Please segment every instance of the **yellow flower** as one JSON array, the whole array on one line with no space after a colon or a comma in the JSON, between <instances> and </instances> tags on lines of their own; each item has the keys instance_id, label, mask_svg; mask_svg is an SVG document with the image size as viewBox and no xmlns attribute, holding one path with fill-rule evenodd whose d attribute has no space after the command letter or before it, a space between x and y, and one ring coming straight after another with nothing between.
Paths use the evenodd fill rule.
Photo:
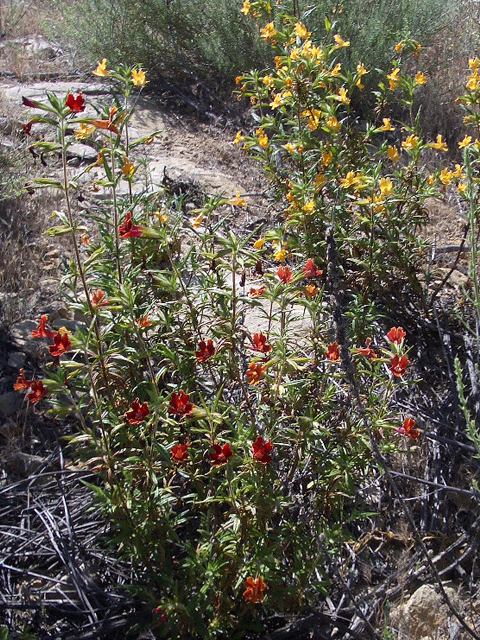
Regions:
<instances>
[{"instance_id":1,"label":"yellow flower","mask_svg":"<svg viewBox=\"0 0 480 640\"><path fill-rule=\"evenodd\" d=\"M272 87L274 83L274 80L272 76L270 75L266 75L268 76L264 76L262 80L263 84L267 86L268 87Z\"/></svg>"},{"instance_id":2,"label":"yellow flower","mask_svg":"<svg viewBox=\"0 0 480 640\"><path fill-rule=\"evenodd\" d=\"M338 94L334 96L335 100L336 100L346 105L350 104L350 99L348 96L346 89L342 86L339 90Z\"/></svg>"},{"instance_id":3,"label":"yellow flower","mask_svg":"<svg viewBox=\"0 0 480 640\"><path fill-rule=\"evenodd\" d=\"M470 136L465 136L463 140L458 143L459 148L461 149L466 147L470 145L472 141L472 137Z\"/></svg>"},{"instance_id":4,"label":"yellow flower","mask_svg":"<svg viewBox=\"0 0 480 640\"><path fill-rule=\"evenodd\" d=\"M273 101L269 103L270 108L273 110L277 108L282 105L282 95L280 94L276 94Z\"/></svg>"},{"instance_id":5,"label":"yellow flower","mask_svg":"<svg viewBox=\"0 0 480 640\"><path fill-rule=\"evenodd\" d=\"M258 143L260 147L264 149L268 147L269 144L268 137L262 128L260 128L256 130L256 134L258 138Z\"/></svg>"},{"instance_id":6,"label":"yellow flower","mask_svg":"<svg viewBox=\"0 0 480 640\"><path fill-rule=\"evenodd\" d=\"M337 116L332 115L326 122L327 126L334 130L336 132L338 132L341 126L336 117Z\"/></svg>"},{"instance_id":7,"label":"yellow flower","mask_svg":"<svg viewBox=\"0 0 480 640\"><path fill-rule=\"evenodd\" d=\"M253 245L256 250L261 250L263 247L266 241L265 238L261 238L256 241L255 241L254 245Z\"/></svg>"},{"instance_id":8,"label":"yellow flower","mask_svg":"<svg viewBox=\"0 0 480 640\"><path fill-rule=\"evenodd\" d=\"M144 71L140 69L141 70L132 69L132 78L134 86L143 87L141 88L145 87L146 83L147 83L145 73Z\"/></svg>"},{"instance_id":9,"label":"yellow flower","mask_svg":"<svg viewBox=\"0 0 480 640\"><path fill-rule=\"evenodd\" d=\"M251 10L251 6L249 0L245 0L243 7L241 10L241 11L244 15L248 15L249 14Z\"/></svg>"},{"instance_id":10,"label":"yellow flower","mask_svg":"<svg viewBox=\"0 0 480 640\"><path fill-rule=\"evenodd\" d=\"M435 182L435 177L433 175L429 175L427 178L427 184L428 186L432 186Z\"/></svg>"},{"instance_id":11,"label":"yellow flower","mask_svg":"<svg viewBox=\"0 0 480 640\"><path fill-rule=\"evenodd\" d=\"M204 218L203 214L199 214L199 215L195 217L191 217L189 220L193 227L196 228L200 227L203 222Z\"/></svg>"},{"instance_id":12,"label":"yellow flower","mask_svg":"<svg viewBox=\"0 0 480 640\"><path fill-rule=\"evenodd\" d=\"M161 224L165 224L168 222L168 218L167 215L166 215L160 211L155 211L154 214L158 219Z\"/></svg>"},{"instance_id":13,"label":"yellow flower","mask_svg":"<svg viewBox=\"0 0 480 640\"><path fill-rule=\"evenodd\" d=\"M423 73L419 72L417 72L415 76L415 81L417 85L422 85L426 84L426 78Z\"/></svg>"},{"instance_id":14,"label":"yellow flower","mask_svg":"<svg viewBox=\"0 0 480 640\"><path fill-rule=\"evenodd\" d=\"M473 75L469 77L468 81L466 84L466 88L472 91L476 91L478 86L479 80L479 78L477 74L477 70L476 69Z\"/></svg>"},{"instance_id":15,"label":"yellow flower","mask_svg":"<svg viewBox=\"0 0 480 640\"><path fill-rule=\"evenodd\" d=\"M448 151L448 148L445 142L442 141L442 135L437 135L437 140L436 142L429 145L431 148L446 152Z\"/></svg>"},{"instance_id":16,"label":"yellow flower","mask_svg":"<svg viewBox=\"0 0 480 640\"><path fill-rule=\"evenodd\" d=\"M243 207L247 206L247 201L243 198L241 198L240 194L237 190L236 195L233 199L232 199L228 201L228 203L234 206Z\"/></svg>"},{"instance_id":17,"label":"yellow flower","mask_svg":"<svg viewBox=\"0 0 480 640\"><path fill-rule=\"evenodd\" d=\"M340 185L344 188L348 189L352 186L354 186L358 183L358 179L354 171L349 171L346 176L346 177L341 179L340 181Z\"/></svg>"},{"instance_id":18,"label":"yellow flower","mask_svg":"<svg viewBox=\"0 0 480 640\"><path fill-rule=\"evenodd\" d=\"M279 249L279 250L275 252L273 256L275 260L282 263L283 262L284 262L287 256L287 251L284 249Z\"/></svg>"},{"instance_id":19,"label":"yellow flower","mask_svg":"<svg viewBox=\"0 0 480 640\"><path fill-rule=\"evenodd\" d=\"M439 176L440 181L445 185L449 185L453 177L453 172L446 168L441 171L441 172Z\"/></svg>"},{"instance_id":20,"label":"yellow flower","mask_svg":"<svg viewBox=\"0 0 480 640\"><path fill-rule=\"evenodd\" d=\"M290 143L286 143L284 146L290 154L294 152L296 148L296 144Z\"/></svg>"},{"instance_id":21,"label":"yellow flower","mask_svg":"<svg viewBox=\"0 0 480 640\"><path fill-rule=\"evenodd\" d=\"M404 46L404 42L402 41L395 45L395 51L398 53L400 53L402 50Z\"/></svg>"},{"instance_id":22,"label":"yellow flower","mask_svg":"<svg viewBox=\"0 0 480 640\"><path fill-rule=\"evenodd\" d=\"M326 167L330 165L333 159L333 154L331 150L327 149L322 152L322 165Z\"/></svg>"},{"instance_id":23,"label":"yellow flower","mask_svg":"<svg viewBox=\"0 0 480 640\"><path fill-rule=\"evenodd\" d=\"M388 76L387 74L387 78L389 81L390 90L393 91L396 89L399 83L399 77L400 69L398 68L394 68Z\"/></svg>"},{"instance_id":24,"label":"yellow flower","mask_svg":"<svg viewBox=\"0 0 480 640\"><path fill-rule=\"evenodd\" d=\"M233 144L238 144L243 141L245 137L241 132L242 131L238 131L235 138L233 142Z\"/></svg>"},{"instance_id":25,"label":"yellow flower","mask_svg":"<svg viewBox=\"0 0 480 640\"><path fill-rule=\"evenodd\" d=\"M384 212L386 208L385 206L385 202L381 195L375 194L374 195L373 200L373 204L375 212L376 213L380 213Z\"/></svg>"},{"instance_id":26,"label":"yellow flower","mask_svg":"<svg viewBox=\"0 0 480 640\"><path fill-rule=\"evenodd\" d=\"M467 187L467 183L463 182L460 182L457 186L458 191L463 194L466 191Z\"/></svg>"},{"instance_id":27,"label":"yellow flower","mask_svg":"<svg viewBox=\"0 0 480 640\"><path fill-rule=\"evenodd\" d=\"M327 182L326 178L322 172L319 172L316 177L314 181L314 186L316 191L320 191L326 183Z\"/></svg>"},{"instance_id":28,"label":"yellow flower","mask_svg":"<svg viewBox=\"0 0 480 640\"><path fill-rule=\"evenodd\" d=\"M350 41L344 41L339 34L335 34L337 35L334 35L334 39L337 44L336 48L339 49L337 48L349 47L350 45Z\"/></svg>"},{"instance_id":29,"label":"yellow flower","mask_svg":"<svg viewBox=\"0 0 480 640\"><path fill-rule=\"evenodd\" d=\"M359 76L361 77L364 75L369 73L370 72L366 70L363 63L359 62L361 63L358 63L356 69Z\"/></svg>"},{"instance_id":30,"label":"yellow flower","mask_svg":"<svg viewBox=\"0 0 480 640\"><path fill-rule=\"evenodd\" d=\"M299 38L304 40L308 38L311 34L302 23L298 22L296 24L294 29L295 33Z\"/></svg>"},{"instance_id":31,"label":"yellow flower","mask_svg":"<svg viewBox=\"0 0 480 640\"><path fill-rule=\"evenodd\" d=\"M275 35L276 31L273 22L269 22L263 29L260 29L260 33L261 37L268 41Z\"/></svg>"},{"instance_id":32,"label":"yellow flower","mask_svg":"<svg viewBox=\"0 0 480 640\"><path fill-rule=\"evenodd\" d=\"M312 215L315 211L315 205L314 201L309 201L309 202L305 204L302 208L303 211L308 215Z\"/></svg>"},{"instance_id":33,"label":"yellow flower","mask_svg":"<svg viewBox=\"0 0 480 640\"><path fill-rule=\"evenodd\" d=\"M477 57L473 59L469 59L469 69L471 70L475 70L479 69L480 66L480 62L478 58Z\"/></svg>"},{"instance_id":34,"label":"yellow flower","mask_svg":"<svg viewBox=\"0 0 480 640\"><path fill-rule=\"evenodd\" d=\"M341 63L337 63L334 68L330 73L330 75L335 77L339 75L342 67Z\"/></svg>"},{"instance_id":35,"label":"yellow flower","mask_svg":"<svg viewBox=\"0 0 480 640\"><path fill-rule=\"evenodd\" d=\"M124 155L124 160L123 165L121 169L122 173L127 177L132 177L136 170L133 164L126 155L125 157Z\"/></svg>"},{"instance_id":36,"label":"yellow flower","mask_svg":"<svg viewBox=\"0 0 480 640\"><path fill-rule=\"evenodd\" d=\"M418 137L412 134L408 136L406 140L402 142L402 147L406 150L412 150L417 146L418 142Z\"/></svg>"},{"instance_id":37,"label":"yellow flower","mask_svg":"<svg viewBox=\"0 0 480 640\"><path fill-rule=\"evenodd\" d=\"M394 163L398 162L400 155L399 157L399 152L397 147L395 146L389 146L387 150L387 154L389 159Z\"/></svg>"},{"instance_id":38,"label":"yellow flower","mask_svg":"<svg viewBox=\"0 0 480 640\"><path fill-rule=\"evenodd\" d=\"M90 125L86 123L81 123L79 129L75 130L74 129L75 136L77 140L82 140L87 138L94 132L96 128L94 125Z\"/></svg>"},{"instance_id":39,"label":"yellow flower","mask_svg":"<svg viewBox=\"0 0 480 640\"><path fill-rule=\"evenodd\" d=\"M455 164L456 170L452 173L453 177L460 178L461 178L465 177L463 173L463 171L464 167L461 165L457 163Z\"/></svg>"},{"instance_id":40,"label":"yellow flower","mask_svg":"<svg viewBox=\"0 0 480 640\"><path fill-rule=\"evenodd\" d=\"M95 75L101 77L106 77L110 75L110 73L106 68L107 60L103 58L102 62L99 62L96 70L92 72L94 76Z\"/></svg>"},{"instance_id":41,"label":"yellow flower","mask_svg":"<svg viewBox=\"0 0 480 640\"><path fill-rule=\"evenodd\" d=\"M379 129L382 131L394 131L395 129L392 125L390 119L391 118L383 118L383 124Z\"/></svg>"},{"instance_id":42,"label":"yellow flower","mask_svg":"<svg viewBox=\"0 0 480 640\"><path fill-rule=\"evenodd\" d=\"M384 178L386 177L380 179L379 186L382 196L388 196L393 195L394 191L393 190L393 184L390 178Z\"/></svg>"}]
</instances>

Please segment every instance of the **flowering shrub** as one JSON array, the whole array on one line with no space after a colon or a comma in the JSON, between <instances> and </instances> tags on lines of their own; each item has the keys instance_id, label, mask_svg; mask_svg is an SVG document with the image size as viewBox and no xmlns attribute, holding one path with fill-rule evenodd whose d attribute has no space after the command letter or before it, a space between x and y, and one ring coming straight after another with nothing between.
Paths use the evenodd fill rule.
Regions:
<instances>
[{"instance_id":1,"label":"flowering shrub","mask_svg":"<svg viewBox=\"0 0 480 640\"><path fill-rule=\"evenodd\" d=\"M421 206L435 188L419 167L419 152L426 146L413 120L403 145L404 164L397 166L400 151L386 135L394 126L386 116L377 124L360 125L349 106L351 92L360 90L365 69L360 63L355 75L343 75L337 56L349 44L338 35L314 45L304 24L288 16L279 28L269 21L260 33L277 51L277 69L269 74L253 74L239 80L241 93L251 97L258 126L254 135L237 137L247 150L264 162L282 209L281 224L257 238L257 233L240 238L229 227L236 207L244 206L243 198L209 198L189 221L171 207L168 193L145 189L138 178L135 149L152 139L130 140L131 95L147 83L142 68L112 68L102 59L94 73L112 84L115 104L92 116L81 94L60 99L50 94L45 102L24 101L25 107L37 110L26 128L42 122L57 128L57 143L37 142L43 150L61 153L64 180L41 179L32 186L56 188L64 195L64 210L55 213L59 221L48 233L71 237L73 257L61 286L72 310L85 319L75 332L50 329L45 315L32 335L51 344L47 378L29 382L21 371L15 387L33 404L46 398L55 416L74 416L80 428L70 443L98 475L100 483L92 487L110 520L114 544L135 563L160 637L227 637L258 629L270 613L288 613L315 604L329 589L324 560L348 534L346 524L361 517L352 498L367 480L372 461L371 437L386 450L420 435L411 416L401 423L389 410L391 397L408 376L407 337L401 326L387 332L353 321L350 340L345 329L344 312L353 313L356 291L366 301L392 278L413 277L416 252L415 227L426 217ZM79 221L72 197L81 181L100 166L104 176L91 179L94 188L109 189L111 200L84 215L91 231ZM86 140L98 150L98 160L78 176L70 176L66 161L67 148L75 140ZM410 107L416 83L395 66L378 95L379 110L397 90ZM261 14L266 3L250 1L244 8Z\"/></svg>"}]
</instances>

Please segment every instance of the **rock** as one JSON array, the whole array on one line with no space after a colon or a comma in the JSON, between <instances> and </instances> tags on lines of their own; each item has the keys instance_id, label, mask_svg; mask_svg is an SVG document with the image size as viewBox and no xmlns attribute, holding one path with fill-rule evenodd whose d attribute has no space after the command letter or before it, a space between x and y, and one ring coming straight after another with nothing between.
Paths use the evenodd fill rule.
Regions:
<instances>
[{"instance_id":1,"label":"rock","mask_svg":"<svg viewBox=\"0 0 480 640\"><path fill-rule=\"evenodd\" d=\"M456 618L452 618L450 610L443 600L442 595L431 585L423 585L414 592L405 604L393 607L390 616L390 625L399 631L399 638L407 638L411 640L433 640L450 637L450 632L456 622ZM445 585L445 591L457 610L461 609L456 590Z\"/></svg>"},{"instance_id":2,"label":"rock","mask_svg":"<svg viewBox=\"0 0 480 640\"><path fill-rule=\"evenodd\" d=\"M11 352L8 358L7 366L12 369L16 371L23 367L24 367L26 358L25 354L21 352Z\"/></svg>"},{"instance_id":3,"label":"rock","mask_svg":"<svg viewBox=\"0 0 480 640\"><path fill-rule=\"evenodd\" d=\"M10 391L0 395L0 418L4 418L9 417L13 415L19 411L22 405L23 399L21 394L15 391Z\"/></svg>"},{"instance_id":4,"label":"rock","mask_svg":"<svg viewBox=\"0 0 480 640\"><path fill-rule=\"evenodd\" d=\"M76 159L82 162L91 163L97 160L98 153L96 150L88 145L77 143L73 143L68 147L67 154L67 159Z\"/></svg>"},{"instance_id":5,"label":"rock","mask_svg":"<svg viewBox=\"0 0 480 640\"><path fill-rule=\"evenodd\" d=\"M30 320L26 320L15 324L11 327L10 332L14 346L20 351L34 359L38 358L41 352L45 350L45 341L41 339L31 338L32 331L37 328L38 323Z\"/></svg>"}]
</instances>

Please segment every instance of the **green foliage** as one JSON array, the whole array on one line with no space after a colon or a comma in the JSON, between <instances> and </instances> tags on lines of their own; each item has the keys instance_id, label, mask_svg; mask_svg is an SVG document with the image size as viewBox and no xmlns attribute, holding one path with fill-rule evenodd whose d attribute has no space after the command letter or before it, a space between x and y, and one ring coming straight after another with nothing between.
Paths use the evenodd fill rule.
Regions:
<instances>
[{"instance_id":1,"label":"green foliage","mask_svg":"<svg viewBox=\"0 0 480 640\"><path fill-rule=\"evenodd\" d=\"M403 100L413 113L404 147L405 164L399 169L388 150L390 122L358 124L347 95L360 88L363 69L344 74L336 57L345 45L338 34L327 33L324 41L313 45L303 24L288 16L277 30L273 25L260 32L264 39L274 41L278 69L262 76L254 71L238 81L255 106L256 132L236 140L263 163L272 181L273 197L281 204L280 223L259 237L257 232L241 237L232 231L236 209L245 205L243 198L211 198L187 220L165 190L152 192L141 183L135 151L151 140L132 141L128 130L137 91L147 81L140 67L98 65L97 74L111 84L116 106L94 117L85 116L82 96L48 97L44 102L23 101L28 108L39 110L30 123L50 123L57 131L55 147L34 143L46 153L62 152L63 180L37 179L32 186L58 189L65 201L49 234L70 237L74 251L61 285L70 309L83 319L74 333L50 330L43 316L34 337L49 339L50 362L45 380L26 380L22 371L16 384L31 403L48 402L53 415L75 417L80 432L71 439L72 454L82 457L100 479L93 491L111 525L111 543L138 568L143 597L155 608L152 627L160 637L240 638L249 631L260 631L267 616L301 611L315 605L329 590L328 560L351 537L350 526L363 515L354 498L367 482L373 464L372 439L385 451L394 451L398 433L416 440L419 435L411 418L400 427L389 405L409 366L405 333L401 328L381 329L375 309L375 295L392 279L411 279L422 201L437 188L420 170L419 155L428 144L421 140L412 105L417 82L398 68L378 95L377 119L390 98ZM75 177L67 172L67 150L77 137L98 149L98 160ZM90 178L93 189L105 188L111 197L78 218L73 198L81 179ZM416 43L409 41L405 46L415 53Z\"/></svg>"}]
</instances>

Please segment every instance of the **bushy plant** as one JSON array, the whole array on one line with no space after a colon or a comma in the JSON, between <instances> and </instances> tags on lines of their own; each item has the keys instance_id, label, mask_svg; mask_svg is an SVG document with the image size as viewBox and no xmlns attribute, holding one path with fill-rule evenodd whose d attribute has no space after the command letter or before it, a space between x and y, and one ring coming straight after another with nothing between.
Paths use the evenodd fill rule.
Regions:
<instances>
[{"instance_id":1,"label":"bushy plant","mask_svg":"<svg viewBox=\"0 0 480 640\"><path fill-rule=\"evenodd\" d=\"M372 123L361 124L349 104L368 70L359 62L354 73L344 72L339 58L347 44L327 20L325 39L313 43L304 22L286 14L274 25L267 2L246 2L243 11L267 22L259 34L275 48L276 68L269 73L250 73L238 79L239 94L251 97L256 125L251 136L237 135L236 142L264 163L280 208L277 226L241 237L231 228L236 209L247 204L239 194L231 200L212 196L188 220L174 208L167 192L142 187L136 151L154 139L131 140L132 93L147 83L143 69L126 65L111 69L104 58L94 73L112 84L113 104L87 117L83 95L48 96L45 102L24 99L25 107L38 110L24 129L29 133L38 121L53 126L57 135L55 142L37 142L43 151L62 155L63 180L41 179L32 186L59 189L66 202L49 234L71 238L72 256L61 286L69 305L82 320L75 332L51 329L43 315L33 336L50 341L46 379L31 379L21 370L15 386L34 405L45 400L57 417L73 416L80 426L70 445L99 476L93 488L110 522L113 545L137 565L142 591L156 613L153 625L159 637L240 637L250 630L260 630L269 614L296 612L317 604L330 588L326 559L351 535L349 527L363 515L353 499L367 481L378 450L393 451L399 435L416 440L420 434L412 417L400 421L392 412L391 401L408 372L407 337L402 327L382 328L372 304L391 278L415 281L412 265L419 250L414 231L424 218L422 202L444 184L445 174L426 176L418 160L425 147L444 148L443 141L423 142L413 110L414 91L424 80L420 70L411 78L395 65L376 96L378 107ZM112 198L79 219L72 196L92 170L101 168L103 175L92 179L94 189L107 188ZM74 139L87 141L99 151L97 161L78 175L71 175L65 157ZM400 149L388 137L395 125L384 113L391 99L399 99L413 112ZM399 48L416 56L419 46L413 41L403 40Z\"/></svg>"}]
</instances>

